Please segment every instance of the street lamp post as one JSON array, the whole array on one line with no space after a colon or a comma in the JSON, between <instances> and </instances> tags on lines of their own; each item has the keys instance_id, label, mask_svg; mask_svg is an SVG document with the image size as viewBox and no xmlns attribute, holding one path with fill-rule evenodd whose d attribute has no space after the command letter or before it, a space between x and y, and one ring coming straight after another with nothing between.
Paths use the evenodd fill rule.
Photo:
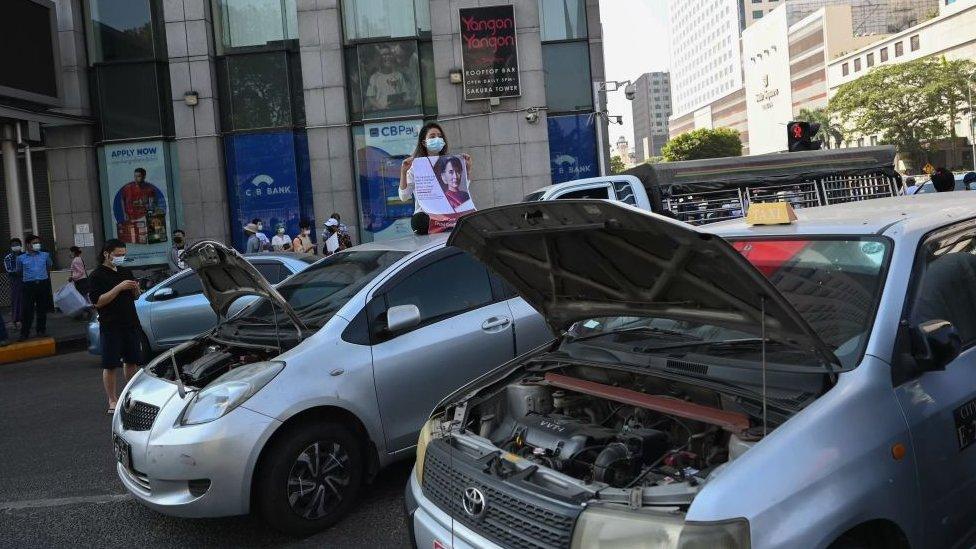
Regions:
<instances>
[{"instance_id":1,"label":"street lamp post","mask_svg":"<svg viewBox=\"0 0 976 549\"><path fill-rule=\"evenodd\" d=\"M624 81L593 81L593 88L594 115L597 117L596 122L596 126L598 146L598 156L599 176L607 176L607 170L606 161L604 153L604 136L603 121L605 117L609 123L609 118L608 113L604 110L600 100L600 92L616 91L623 86L628 86L633 83L629 80Z\"/></svg>"},{"instance_id":2,"label":"street lamp post","mask_svg":"<svg viewBox=\"0 0 976 549\"><path fill-rule=\"evenodd\" d=\"M976 70L967 77L967 102L970 110L969 114L970 136L973 170L976 171L976 124L974 124L974 108L972 98L972 84L976 76Z\"/></svg>"}]
</instances>

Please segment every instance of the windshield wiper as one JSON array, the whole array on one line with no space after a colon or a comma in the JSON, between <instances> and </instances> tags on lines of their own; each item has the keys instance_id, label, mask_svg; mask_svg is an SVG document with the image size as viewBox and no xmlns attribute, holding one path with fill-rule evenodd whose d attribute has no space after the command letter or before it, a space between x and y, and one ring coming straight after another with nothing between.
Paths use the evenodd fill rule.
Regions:
<instances>
[{"instance_id":1,"label":"windshield wiper","mask_svg":"<svg viewBox=\"0 0 976 549\"><path fill-rule=\"evenodd\" d=\"M642 347L634 348L635 352L649 352L689 347L712 346L710 347L723 346L728 347L751 346L763 342L762 338L755 337L751 338L722 339L714 340L705 340L678 342L650 347ZM776 344L774 341L767 339L766 344Z\"/></svg>"},{"instance_id":2,"label":"windshield wiper","mask_svg":"<svg viewBox=\"0 0 976 549\"><path fill-rule=\"evenodd\" d=\"M695 341L686 341L681 343L682 346L697 343L702 340L696 336L683 332L654 327L644 326L638 326L636 327L624 328L577 337L571 338L567 341L572 343L589 340L610 335L642 332L657 335L666 335L682 337L686 339L690 339Z\"/></svg>"}]
</instances>

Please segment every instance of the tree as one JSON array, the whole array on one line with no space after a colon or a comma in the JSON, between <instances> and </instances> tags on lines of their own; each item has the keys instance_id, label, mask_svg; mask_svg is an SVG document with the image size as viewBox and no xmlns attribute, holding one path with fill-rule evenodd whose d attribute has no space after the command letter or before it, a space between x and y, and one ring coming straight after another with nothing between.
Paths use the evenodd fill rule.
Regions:
<instances>
[{"instance_id":1,"label":"tree","mask_svg":"<svg viewBox=\"0 0 976 549\"><path fill-rule=\"evenodd\" d=\"M662 155L665 161L677 161L736 156L742 156L742 144L738 131L730 128L718 128L714 129L700 128L679 135L667 142L662 149Z\"/></svg>"},{"instance_id":2,"label":"tree","mask_svg":"<svg viewBox=\"0 0 976 549\"><path fill-rule=\"evenodd\" d=\"M610 159L610 170L612 174L617 174L623 172L626 168L625 163L619 155L613 155Z\"/></svg>"},{"instance_id":3,"label":"tree","mask_svg":"<svg viewBox=\"0 0 976 549\"><path fill-rule=\"evenodd\" d=\"M940 107L946 118L953 163L956 158L956 144L957 138L956 125L962 117L968 114L972 107L967 102L967 88L971 77L976 69L976 64L969 60L948 60L943 56L939 62L935 84L937 92L940 96Z\"/></svg>"},{"instance_id":4,"label":"tree","mask_svg":"<svg viewBox=\"0 0 976 549\"><path fill-rule=\"evenodd\" d=\"M819 124L820 128L817 134L813 137L823 142L825 148L839 148L843 139L843 134L842 129L838 124L834 123L834 118L826 108L822 108L808 109L804 108L795 116L795 120L805 122Z\"/></svg>"},{"instance_id":5,"label":"tree","mask_svg":"<svg viewBox=\"0 0 976 549\"><path fill-rule=\"evenodd\" d=\"M878 66L862 77L842 85L829 103L828 110L843 120L845 136L879 134L883 143L892 144L905 156L910 167L917 170L925 163L927 150L934 142L953 136L955 123L967 109L961 102L965 97L965 72L973 63L966 61L956 62L927 58L896 64Z\"/></svg>"}]
</instances>

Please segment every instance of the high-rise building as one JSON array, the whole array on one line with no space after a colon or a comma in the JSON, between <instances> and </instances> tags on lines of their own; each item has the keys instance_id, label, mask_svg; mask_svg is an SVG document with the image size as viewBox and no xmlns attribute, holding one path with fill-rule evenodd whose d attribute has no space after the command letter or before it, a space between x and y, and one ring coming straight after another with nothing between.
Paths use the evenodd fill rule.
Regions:
<instances>
[{"instance_id":1,"label":"high-rise building","mask_svg":"<svg viewBox=\"0 0 976 549\"><path fill-rule=\"evenodd\" d=\"M632 105L634 132L634 146L635 160L640 163L652 156L660 156L662 147L668 140L668 120L672 112L670 84L670 76L668 72L652 72L641 75L634 83L634 95Z\"/></svg>"},{"instance_id":2,"label":"high-rise building","mask_svg":"<svg viewBox=\"0 0 976 549\"><path fill-rule=\"evenodd\" d=\"M917 24L939 12L941 0L740 0L740 7L744 27L748 27L780 5L787 5L787 25L793 25L820 9L831 5L851 5L854 24L854 36L874 35L895 33Z\"/></svg>"}]
</instances>

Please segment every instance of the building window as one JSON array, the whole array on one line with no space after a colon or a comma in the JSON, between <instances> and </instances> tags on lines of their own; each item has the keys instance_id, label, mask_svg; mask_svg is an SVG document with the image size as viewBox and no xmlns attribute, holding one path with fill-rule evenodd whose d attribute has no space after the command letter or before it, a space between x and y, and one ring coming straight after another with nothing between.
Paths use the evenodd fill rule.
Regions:
<instances>
[{"instance_id":1,"label":"building window","mask_svg":"<svg viewBox=\"0 0 976 549\"><path fill-rule=\"evenodd\" d=\"M761 19L763 16L763 11L759 10L754 10L753 9L752 14L753 19Z\"/></svg>"},{"instance_id":2,"label":"building window","mask_svg":"<svg viewBox=\"0 0 976 549\"><path fill-rule=\"evenodd\" d=\"M153 22L161 20L158 4L149 0L90 0L88 4L89 12L89 55L91 64L107 62L162 59L166 57L165 46L161 31Z\"/></svg>"},{"instance_id":3,"label":"building window","mask_svg":"<svg viewBox=\"0 0 976 549\"><path fill-rule=\"evenodd\" d=\"M843 63L842 66L842 75L846 77L849 73L849 64L847 63Z\"/></svg>"},{"instance_id":4,"label":"building window","mask_svg":"<svg viewBox=\"0 0 976 549\"><path fill-rule=\"evenodd\" d=\"M589 44L584 41L562 43L544 44L542 48L547 100L549 112L568 112L592 109L591 76L589 58Z\"/></svg>"},{"instance_id":5,"label":"building window","mask_svg":"<svg viewBox=\"0 0 976 549\"><path fill-rule=\"evenodd\" d=\"M221 126L224 131L232 131L299 127L305 124L299 59L296 53L279 51L233 55L217 58L218 81L221 103Z\"/></svg>"},{"instance_id":6,"label":"building window","mask_svg":"<svg viewBox=\"0 0 976 549\"><path fill-rule=\"evenodd\" d=\"M342 9L345 41L384 38L400 38L430 35L430 21L428 0L342 0Z\"/></svg>"},{"instance_id":7,"label":"building window","mask_svg":"<svg viewBox=\"0 0 976 549\"><path fill-rule=\"evenodd\" d=\"M899 56L903 55L903 42L899 41L900 42L895 43L894 47L895 57L899 57Z\"/></svg>"},{"instance_id":8,"label":"building window","mask_svg":"<svg viewBox=\"0 0 976 549\"><path fill-rule=\"evenodd\" d=\"M868 68L873 67L875 63L874 54L875 53L868 53L866 56L866 64Z\"/></svg>"},{"instance_id":9,"label":"building window","mask_svg":"<svg viewBox=\"0 0 976 549\"><path fill-rule=\"evenodd\" d=\"M286 45L288 41L297 41L298 33L296 0L248 0L243 2L236 0L212 0L217 48L217 54L265 49L279 49Z\"/></svg>"},{"instance_id":10,"label":"building window","mask_svg":"<svg viewBox=\"0 0 976 549\"><path fill-rule=\"evenodd\" d=\"M872 135L870 138L870 142L871 146L877 146L878 144L878 138L876 135Z\"/></svg>"},{"instance_id":11,"label":"building window","mask_svg":"<svg viewBox=\"0 0 976 549\"><path fill-rule=\"evenodd\" d=\"M885 47L880 49L880 62L884 62L888 61L889 56L887 47Z\"/></svg>"},{"instance_id":12,"label":"building window","mask_svg":"<svg viewBox=\"0 0 976 549\"><path fill-rule=\"evenodd\" d=\"M346 49L347 88L349 93L351 117L356 120L402 116L436 115L436 94L434 78L432 45L428 43L418 43L415 39L386 43L369 43L352 46Z\"/></svg>"},{"instance_id":13,"label":"building window","mask_svg":"<svg viewBox=\"0 0 976 549\"><path fill-rule=\"evenodd\" d=\"M864 139L865 138L861 137L857 139L857 147L863 147L864 145Z\"/></svg>"},{"instance_id":14,"label":"building window","mask_svg":"<svg viewBox=\"0 0 976 549\"><path fill-rule=\"evenodd\" d=\"M99 64L93 70L95 93L99 115L101 140L159 137L173 135L170 100L159 90L169 90L167 63L147 63Z\"/></svg>"},{"instance_id":15,"label":"building window","mask_svg":"<svg viewBox=\"0 0 976 549\"><path fill-rule=\"evenodd\" d=\"M855 58L853 61L854 72L858 72L860 71L862 67L861 60L860 58Z\"/></svg>"},{"instance_id":16,"label":"building window","mask_svg":"<svg viewBox=\"0 0 976 549\"><path fill-rule=\"evenodd\" d=\"M915 51L919 50L920 46L920 37L919 35L915 35L910 37L910 47L911 51Z\"/></svg>"},{"instance_id":17,"label":"building window","mask_svg":"<svg viewBox=\"0 0 976 549\"><path fill-rule=\"evenodd\" d=\"M542 41L551 41L587 38L587 22L585 8L585 0L539 0L540 33Z\"/></svg>"}]
</instances>

